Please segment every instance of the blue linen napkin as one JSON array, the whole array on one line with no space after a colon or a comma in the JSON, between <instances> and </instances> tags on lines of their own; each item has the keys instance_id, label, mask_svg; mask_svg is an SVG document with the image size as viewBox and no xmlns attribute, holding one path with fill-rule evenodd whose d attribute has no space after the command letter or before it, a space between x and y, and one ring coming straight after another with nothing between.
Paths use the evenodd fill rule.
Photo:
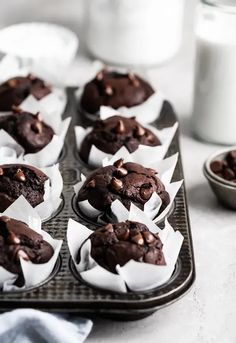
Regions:
<instances>
[{"instance_id":1,"label":"blue linen napkin","mask_svg":"<svg viewBox=\"0 0 236 343\"><path fill-rule=\"evenodd\" d=\"M84 342L92 328L92 322L86 319L70 317L70 321L66 320L67 316L52 314L32 309L17 309L12 311L4 313L0 315L0 343L77 343Z\"/></svg>"}]
</instances>

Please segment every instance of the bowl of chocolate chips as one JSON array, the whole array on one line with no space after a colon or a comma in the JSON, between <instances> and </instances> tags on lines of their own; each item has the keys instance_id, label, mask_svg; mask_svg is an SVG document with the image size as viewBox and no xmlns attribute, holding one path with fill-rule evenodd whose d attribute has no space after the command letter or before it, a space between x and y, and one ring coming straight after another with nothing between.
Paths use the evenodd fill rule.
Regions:
<instances>
[{"instance_id":1,"label":"bowl of chocolate chips","mask_svg":"<svg viewBox=\"0 0 236 343\"><path fill-rule=\"evenodd\" d=\"M227 148L216 152L207 159L204 165L203 171L214 193L219 201L225 206L232 209L236 209L236 146Z\"/></svg>"}]
</instances>

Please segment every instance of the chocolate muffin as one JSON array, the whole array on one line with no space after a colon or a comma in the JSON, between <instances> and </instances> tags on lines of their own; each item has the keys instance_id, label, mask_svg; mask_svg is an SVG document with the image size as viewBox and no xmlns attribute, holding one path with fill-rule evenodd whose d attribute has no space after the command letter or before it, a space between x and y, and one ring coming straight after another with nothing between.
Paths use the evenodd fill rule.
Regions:
<instances>
[{"instance_id":1,"label":"chocolate muffin","mask_svg":"<svg viewBox=\"0 0 236 343\"><path fill-rule=\"evenodd\" d=\"M124 106L129 108L137 105L141 104L147 100L154 92L153 88L145 81L136 75L132 73L126 74L112 71L102 70L97 74L95 78L85 85L83 93L81 99L81 105L84 110L91 114L94 114L99 111L101 105L109 106L115 109Z\"/></svg>"},{"instance_id":2,"label":"chocolate muffin","mask_svg":"<svg viewBox=\"0 0 236 343\"><path fill-rule=\"evenodd\" d=\"M54 134L54 130L49 126L45 123L42 120L39 113L35 115L31 113L22 111L19 109L15 108L12 114L0 116L0 129L4 130L15 139L15 141L21 145L24 149L26 153L35 153L39 151L45 147L52 139Z\"/></svg>"},{"instance_id":3,"label":"chocolate muffin","mask_svg":"<svg viewBox=\"0 0 236 343\"><path fill-rule=\"evenodd\" d=\"M4 212L20 195L23 195L33 208L44 201L44 185L48 177L41 171L31 166L26 165L22 164L6 164L4 165L0 165L0 212Z\"/></svg>"},{"instance_id":4,"label":"chocolate muffin","mask_svg":"<svg viewBox=\"0 0 236 343\"><path fill-rule=\"evenodd\" d=\"M23 276L19 258L21 257L25 260L33 262L31 263L40 264L45 263L49 261L53 255L54 251L52 246L44 240L42 236L33 230L26 224L20 221L15 220L5 216L0 216L0 265L10 272L14 274L18 274L19 278L17 284L24 283L22 279Z\"/></svg>"},{"instance_id":5,"label":"chocolate muffin","mask_svg":"<svg viewBox=\"0 0 236 343\"><path fill-rule=\"evenodd\" d=\"M103 267L111 272L116 273L116 269L115 268L118 263L121 266L125 265L128 261L132 260L157 265L166 265L162 249L162 243L158 235L150 232L145 224L136 222L126 220L128 221L115 224L109 224L104 227L98 229L90 236L91 244L91 255L96 262ZM80 257L78 253L78 261Z\"/></svg>"},{"instance_id":6,"label":"chocolate muffin","mask_svg":"<svg viewBox=\"0 0 236 343\"><path fill-rule=\"evenodd\" d=\"M109 213L110 206L116 199L120 200L127 209L130 209L131 202L143 210L145 204L150 198L155 191L158 194L162 201L162 206L160 211L164 210L170 201L169 195L160 179L156 176L157 172L150 168L146 168L138 164L131 162L123 163L122 158L113 164L105 167L99 168L90 174L84 183L78 194L78 202L87 200L95 209Z\"/></svg>"},{"instance_id":7,"label":"chocolate muffin","mask_svg":"<svg viewBox=\"0 0 236 343\"><path fill-rule=\"evenodd\" d=\"M26 77L21 76L12 78L0 85L0 111L10 111L13 105L17 106L21 104L29 95L33 95L37 100L40 100L47 95L51 93L51 87L42 80L30 74Z\"/></svg>"},{"instance_id":8,"label":"chocolate muffin","mask_svg":"<svg viewBox=\"0 0 236 343\"><path fill-rule=\"evenodd\" d=\"M93 145L103 152L114 155L122 146L125 146L130 153L131 153L138 149L140 144L150 146L156 146L161 145L160 141L150 130L145 128L138 123L135 119L135 117L131 118L126 118L122 116L116 115L104 120L97 120L93 129L84 139L81 145L80 154L81 158L87 163L89 155L92 145Z\"/></svg>"}]
</instances>

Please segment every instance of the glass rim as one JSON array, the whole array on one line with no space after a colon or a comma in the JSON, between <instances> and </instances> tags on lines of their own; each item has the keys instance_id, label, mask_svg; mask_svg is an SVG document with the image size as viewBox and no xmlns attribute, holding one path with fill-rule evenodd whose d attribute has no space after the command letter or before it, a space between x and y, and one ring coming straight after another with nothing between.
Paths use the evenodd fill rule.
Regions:
<instances>
[{"instance_id":1,"label":"glass rim","mask_svg":"<svg viewBox=\"0 0 236 343\"><path fill-rule=\"evenodd\" d=\"M206 5L210 6L223 11L228 13L235 14L236 14L236 4L226 4L214 1L215 0L201 0L202 3Z\"/></svg>"}]
</instances>

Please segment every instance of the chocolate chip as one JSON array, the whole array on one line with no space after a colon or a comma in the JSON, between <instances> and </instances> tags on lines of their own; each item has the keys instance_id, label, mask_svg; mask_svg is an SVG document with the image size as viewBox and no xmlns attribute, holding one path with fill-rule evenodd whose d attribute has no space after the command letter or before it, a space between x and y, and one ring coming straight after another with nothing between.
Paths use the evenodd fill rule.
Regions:
<instances>
[{"instance_id":1,"label":"chocolate chip","mask_svg":"<svg viewBox=\"0 0 236 343\"><path fill-rule=\"evenodd\" d=\"M121 134L125 132L125 128L124 124L122 120L119 120L115 128L115 132L119 134Z\"/></svg>"},{"instance_id":2,"label":"chocolate chip","mask_svg":"<svg viewBox=\"0 0 236 343\"><path fill-rule=\"evenodd\" d=\"M113 90L111 86L107 85L105 87L105 93L110 96L113 95Z\"/></svg>"},{"instance_id":3,"label":"chocolate chip","mask_svg":"<svg viewBox=\"0 0 236 343\"><path fill-rule=\"evenodd\" d=\"M151 173L149 174L154 175L158 174L156 170L152 168L147 168L147 170Z\"/></svg>"},{"instance_id":4,"label":"chocolate chip","mask_svg":"<svg viewBox=\"0 0 236 343\"><path fill-rule=\"evenodd\" d=\"M11 88L15 88L17 85L17 80L15 79L11 79L7 81L7 83Z\"/></svg>"},{"instance_id":5,"label":"chocolate chip","mask_svg":"<svg viewBox=\"0 0 236 343\"><path fill-rule=\"evenodd\" d=\"M42 114L39 112L37 112L35 116L38 120L38 121L42 122L40 121L43 121Z\"/></svg>"},{"instance_id":6,"label":"chocolate chip","mask_svg":"<svg viewBox=\"0 0 236 343\"><path fill-rule=\"evenodd\" d=\"M37 134L41 134L43 130L42 122L41 121L37 121L31 125L31 129Z\"/></svg>"},{"instance_id":7,"label":"chocolate chip","mask_svg":"<svg viewBox=\"0 0 236 343\"><path fill-rule=\"evenodd\" d=\"M131 240L133 242L138 245L144 245L144 240L141 234L142 233L138 233L138 234L132 237Z\"/></svg>"},{"instance_id":8,"label":"chocolate chip","mask_svg":"<svg viewBox=\"0 0 236 343\"><path fill-rule=\"evenodd\" d=\"M102 80L104 75L103 71L101 71L97 73L96 78L99 82L100 81Z\"/></svg>"},{"instance_id":9,"label":"chocolate chip","mask_svg":"<svg viewBox=\"0 0 236 343\"><path fill-rule=\"evenodd\" d=\"M12 219L6 216L1 216L0 218L0 222L1 221L5 223L6 223L8 222Z\"/></svg>"},{"instance_id":10,"label":"chocolate chip","mask_svg":"<svg viewBox=\"0 0 236 343\"><path fill-rule=\"evenodd\" d=\"M155 138L153 134L149 132L146 137L149 142L154 142L155 140Z\"/></svg>"},{"instance_id":11,"label":"chocolate chip","mask_svg":"<svg viewBox=\"0 0 236 343\"><path fill-rule=\"evenodd\" d=\"M152 193L152 187L142 186L140 189L140 195L142 199L147 200L151 197Z\"/></svg>"},{"instance_id":12,"label":"chocolate chip","mask_svg":"<svg viewBox=\"0 0 236 343\"><path fill-rule=\"evenodd\" d=\"M21 113L24 111L22 109L17 106L13 105L12 107L12 111L15 113Z\"/></svg>"},{"instance_id":13,"label":"chocolate chip","mask_svg":"<svg viewBox=\"0 0 236 343\"><path fill-rule=\"evenodd\" d=\"M93 179L89 181L86 185L87 188L95 188L96 184L95 180Z\"/></svg>"},{"instance_id":14,"label":"chocolate chip","mask_svg":"<svg viewBox=\"0 0 236 343\"><path fill-rule=\"evenodd\" d=\"M114 232L113 225L110 223L109 223L105 226L105 230L109 232Z\"/></svg>"},{"instance_id":15,"label":"chocolate chip","mask_svg":"<svg viewBox=\"0 0 236 343\"><path fill-rule=\"evenodd\" d=\"M4 175L4 173L3 168L0 168L0 176Z\"/></svg>"},{"instance_id":16,"label":"chocolate chip","mask_svg":"<svg viewBox=\"0 0 236 343\"><path fill-rule=\"evenodd\" d=\"M151 233L147 231L145 231L144 233L143 231L143 236L146 242L148 243L152 243L155 239L155 238L152 233Z\"/></svg>"},{"instance_id":17,"label":"chocolate chip","mask_svg":"<svg viewBox=\"0 0 236 343\"><path fill-rule=\"evenodd\" d=\"M223 171L223 175L226 180L231 180L235 178L235 175L233 170L229 168L225 168Z\"/></svg>"},{"instance_id":18,"label":"chocolate chip","mask_svg":"<svg viewBox=\"0 0 236 343\"><path fill-rule=\"evenodd\" d=\"M18 256L20 259L20 257L27 261L29 261L29 257L28 256L23 250L19 250L18 252Z\"/></svg>"},{"instance_id":19,"label":"chocolate chip","mask_svg":"<svg viewBox=\"0 0 236 343\"><path fill-rule=\"evenodd\" d=\"M31 74L28 74L27 78L32 81L36 80L36 76L30 73Z\"/></svg>"},{"instance_id":20,"label":"chocolate chip","mask_svg":"<svg viewBox=\"0 0 236 343\"><path fill-rule=\"evenodd\" d=\"M130 80L135 87L138 87L140 84L139 80L137 78L134 73L130 72L128 75L129 80Z\"/></svg>"},{"instance_id":21,"label":"chocolate chip","mask_svg":"<svg viewBox=\"0 0 236 343\"><path fill-rule=\"evenodd\" d=\"M26 180L26 178L22 170L20 169L18 169L15 175L15 176L18 181L25 182Z\"/></svg>"},{"instance_id":22,"label":"chocolate chip","mask_svg":"<svg viewBox=\"0 0 236 343\"><path fill-rule=\"evenodd\" d=\"M9 233L7 237L7 243L10 244L20 244L20 239L11 231L9 231Z\"/></svg>"},{"instance_id":23,"label":"chocolate chip","mask_svg":"<svg viewBox=\"0 0 236 343\"><path fill-rule=\"evenodd\" d=\"M218 160L211 162L210 167L211 170L215 173L221 172L223 168L223 162Z\"/></svg>"},{"instance_id":24,"label":"chocolate chip","mask_svg":"<svg viewBox=\"0 0 236 343\"><path fill-rule=\"evenodd\" d=\"M127 175L128 173L128 171L124 168L120 167L122 168L118 168L116 172L119 177L122 177Z\"/></svg>"},{"instance_id":25,"label":"chocolate chip","mask_svg":"<svg viewBox=\"0 0 236 343\"><path fill-rule=\"evenodd\" d=\"M118 159L116 162L115 161L113 165L117 168L121 168L122 167L124 163L124 159L120 158L122 159Z\"/></svg>"},{"instance_id":26,"label":"chocolate chip","mask_svg":"<svg viewBox=\"0 0 236 343\"><path fill-rule=\"evenodd\" d=\"M129 232L130 232L128 228L117 228L115 232L117 237L120 241L124 241L128 240L129 236Z\"/></svg>"},{"instance_id":27,"label":"chocolate chip","mask_svg":"<svg viewBox=\"0 0 236 343\"><path fill-rule=\"evenodd\" d=\"M227 161L230 167L232 167L236 166L236 150L229 152L226 157L226 161Z\"/></svg>"},{"instance_id":28,"label":"chocolate chip","mask_svg":"<svg viewBox=\"0 0 236 343\"><path fill-rule=\"evenodd\" d=\"M112 177L111 184L112 188L117 191L118 191L123 188L123 182L120 180L114 177Z\"/></svg>"},{"instance_id":29,"label":"chocolate chip","mask_svg":"<svg viewBox=\"0 0 236 343\"><path fill-rule=\"evenodd\" d=\"M138 137L144 136L146 131L142 126L138 125L135 130L135 135Z\"/></svg>"}]
</instances>

